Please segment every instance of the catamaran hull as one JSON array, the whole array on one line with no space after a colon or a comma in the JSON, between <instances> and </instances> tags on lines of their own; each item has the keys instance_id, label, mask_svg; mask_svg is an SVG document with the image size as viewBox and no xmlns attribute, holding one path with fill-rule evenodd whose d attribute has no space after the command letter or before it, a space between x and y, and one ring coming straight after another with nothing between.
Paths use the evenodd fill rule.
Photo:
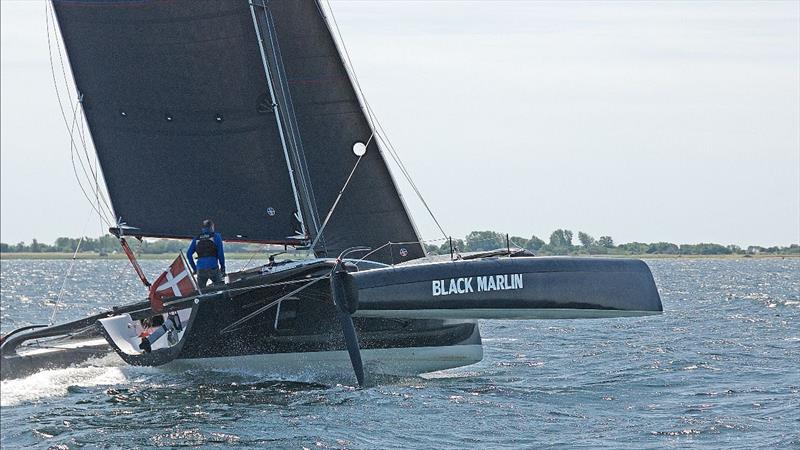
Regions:
<instances>
[{"instance_id":1,"label":"catamaran hull","mask_svg":"<svg viewBox=\"0 0 800 450\"><path fill-rule=\"evenodd\" d=\"M94 338L65 343L43 349L22 350L21 354L12 354L2 360L2 379L20 378L44 370L58 369L87 363L89 359L118 355L122 362L133 365L156 365L168 370L200 369L256 373L281 377L330 381L351 380L352 372L348 355L345 349L295 352L259 353L235 355L196 357L189 352L167 355L164 348L152 353L133 353L132 347L124 347L122 337L113 330L112 325L105 321L109 329L99 324ZM369 348L361 349L366 371L371 377L392 376L398 377L411 376L473 364L480 361L483 355L478 325L473 322L456 323L452 321L427 330L419 336L419 342L431 342L431 334L438 335L437 339L440 345L397 347L392 345L392 339L371 339ZM307 344L320 336L296 335L292 339ZM318 348L330 347L331 341L312 344ZM451 332L453 327L460 328L461 339ZM370 328L369 321L361 320L361 328ZM123 315L126 330L129 315Z\"/></svg>"},{"instance_id":2,"label":"catamaran hull","mask_svg":"<svg viewBox=\"0 0 800 450\"><path fill-rule=\"evenodd\" d=\"M37 349L19 354L4 356L0 362L0 379L10 379L21 378L45 370L64 368L80 364L92 359L105 357L114 354L113 350L106 340L99 336L95 339L75 342L65 346L58 346L42 349Z\"/></svg>"},{"instance_id":3,"label":"catamaran hull","mask_svg":"<svg viewBox=\"0 0 800 450\"><path fill-rule=\"evenodd\" d=\"M311 284L299 294L287 297L278 304L240 323L243 318L319 276L330 273L332 263L328 260L310 265L305 263L297 270L235 274L232 283L209 288L199 301L175 299L180 305L158 315L165 319L176 316L181 329L174 329L153 342L151 352L140 348L145 331L143 320L151 321L156 316L147 303L132 305L67 324L17 333L2 343L2 375L4 379L27 375L33 371L63 367L83 362L91 344L92 357L115 352L127 364L140 366L195 367L234 369L238 367L276 374L309 373L323 367L338 368L348 361L341 329L338 324L327 281ZM423 320L381 318L355 318L355 322L367 371L372 375L412 375L470 364L481 360L479 329L476 321ZM78 329L81 339L71 337Z\"/></svg>"},{"instance_id":4,"label":"catamaran hull","mask_svg":"<svg viewBox=\"0 0 800 450\"><path fill-rule=\"evenodd\" d=\"M3 343L3 378L14 371L5 368L26 353L17 348L22 341L38 342L39 337L70 333L80 327L85 338L104 337L111 348L128 364L141 366L190 367L251 370L277 374L339 373L351 363L340 319L343 307L351 314L366 374L407 376L472 364L482 359L481 342L476 319L546 319L607 318L650 315L662 312L662 305L649 268L642 261L617 259L515 257L511 258L488 258L357 270L353 264L343 273L342 306L334 305L328 278L336 261L326 259L236 274L230 284L211 287L197 298L178 298L165 302L168 310L156 316L147 303L133 305L69 324L23 333ZM160 318L171 327L160 337L144 324ZM66 349L62 353L52 352L55 361L66 362L74 350ZM142 345L145 335L151 341L145 349Z\"/></svg>"},{"instance_id":5,"label":"catamaran hull","mask_svg":"<svg viewBox=\"0 0 800 450\"><path fill-rule=\"evenodd\" d=\"M280 377L319 380L351 380L352 368L347 352L341 351L297 352L186 359L177 359L162 366L164 370L177 371L189 369L214 370L253 373ZM482 345L478 339L460 344L431 347L406 347L362 350L366 372L373 376L407 377L474 364L482 360L483 354ZM3 379L21 378L45 370L53 370L82 364L92 359L100 359L117 354L105 339L79 343L71 348L51 349L47 352L16 357L3 363Z\"/></svg>"},{"instance_id":6,"label":"catamaran hull","mask_svg":"<svg viewBox=\"0 0 800 450\"><path fill-rule=\"evenodd\" d=\"M567 257L516 257L512 258L493 258L391 267L352 274L353 282L353 296L357 298L358 307L354 317L381 317L426 319L576 319L628 317L660 314L663 308L653 277L648 267L643 261L630 259L577 258Z\"/></svg>"}]
</instances>

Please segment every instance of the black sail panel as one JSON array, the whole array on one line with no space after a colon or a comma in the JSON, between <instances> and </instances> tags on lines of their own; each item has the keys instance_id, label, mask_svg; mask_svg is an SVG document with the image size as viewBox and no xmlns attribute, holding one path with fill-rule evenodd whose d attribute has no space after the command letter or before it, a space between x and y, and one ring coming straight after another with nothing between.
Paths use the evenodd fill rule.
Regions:
<instances>
[{"instance_id":1,"label":"black sail panel","mask_svg":"<svg viewBox=\"0 0 800 450\"><path fill-rule=\"evenodd\" d=\"M318 3L314 0L280 0L264 2L264 7L255 8L257 14L269 14L283 67L275 67L283 70L299 135L299 144L311 182L316 209L321 218L325 217L357 160L352 148L356 142L369 143L368 149L322 235L322 245L316 246L317 253L332 256L351 246L367 246L376 249L391 241L399 244L385 247L368 258L373 260L395 263L425 256L419 238L389 171L371 129Z\"/></svg>"},{"instance_id":2,"label":"black sail panel","mask_svg":"<svg viewBox=\"0 0 800 450\"><path fill-rule=\"evenodd\" d=\"M55 0L54 7L78 90L83 96L83 107L116 215L131 227L139 228L133 234L157 237L193 237L203 219L212 218L225 239L268 242L295 242L299 226L294 217L297 204L277 126L248 1L188 0L163 1Z\"/></svg>"}]
</instances>

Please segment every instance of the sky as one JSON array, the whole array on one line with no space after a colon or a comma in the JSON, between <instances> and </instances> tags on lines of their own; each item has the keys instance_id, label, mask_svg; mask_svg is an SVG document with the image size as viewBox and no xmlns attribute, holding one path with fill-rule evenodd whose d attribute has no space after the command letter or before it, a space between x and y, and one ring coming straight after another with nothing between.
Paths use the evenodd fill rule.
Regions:
<instances>
[{"instance_id":1,"label":"sky","mask_svg":"<svg viewBox=\"0 0 800 450\"><path fill-rule=\"evenodd\" d=\"M613 237L615 241L787 245L800 242L800 2L585 2L333 1L332 6L364 93L446 233L459 238L474 230L495 230L529 238L533 234L546 239L556 227ZM0 5L0 240L9 243L28 241L52 242L57 236L99 235L103 230L80 191L72 172L68 134L60 115L49 68L43 0L1 0ZM441 235L412 191L402 180L399 185L423 238L434 239Z\"/></svg>"}]
</instances>

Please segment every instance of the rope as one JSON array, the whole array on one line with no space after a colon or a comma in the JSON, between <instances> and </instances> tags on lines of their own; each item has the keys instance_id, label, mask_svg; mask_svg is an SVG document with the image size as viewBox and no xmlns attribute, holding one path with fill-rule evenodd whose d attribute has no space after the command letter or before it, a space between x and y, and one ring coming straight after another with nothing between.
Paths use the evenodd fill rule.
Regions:
<instances>
[{"instance_id":1,"label":"rope","mask_svg":"<svg viewBox=\"0 0 800 450\"><path fill-rule=\"evenodd\" d=\"M302 291L321 280L328 278L332 275L329 274L324 275L309 281L304 285L275 300L231 324L220 331L221 334L236 330L234 327L248 321L274 306L278 304L285 299Z\"/></svg>"},{"instance_id":2,"label":"rope","mask_svg":"<svg viewBox=\"0 0 800 450\"><path fill-rule=\"evenodd\" d=\"M119 272L114 282L115 284L119 283L122 279L123 275L128 272L128 263L121 263ZM135 251L132 247L131 250L135 257L139 256L143 245L143 241L137 239L138 245ZM128 279L128 284L130 281Z\"/></svg>"},{"instance_id":3,"label":"rope","mask_svg":"<svg viewBox=\"0 0 800 450\"><path fill-rule=\"evenodd\" d=\"M449 239L448 237L443 237L445 238L440 238L428 240L413 241L401 242L396 242L388 241L380 246L369 252L354 262L353 264L357 265L368 257L377 252L387 247L393 245L408 245L422 243L429 243L434 242L445 241Z\"/></svg>"},{"instance_id":4,"label":"rope","mask_svg":"<svg viewBox=\"0 0 800 450\"><path fill-rule=\"evenodd\" d=\"M69 133L70 139L70 148L73 171L83 194L103 221L110 226L111 222L106 215L106 211L101 207L95 208L91 197L83 186L74 161L78 146L75 142L74 131L76 125L79 100L72 109L72 125L68 119L67 115L56 75L51 34L55 35L55 44L57 48L59 61L67 97L72 96L59 40L57 36L55 14L51 7L50 2L45 1L45 16L49 63L53 84L63 121ZM91 159L88 155L88 151L85 138L80 127L78 133L85 155L90 167L88 172L79 154L79 161L85 177L91 182L92 178L99 181L95 171L91 169ZM96 190L92 193L97 200L101 198L98 181ZM109 213L111 209L103 194L102 199L105 206ZM51 33L51 17L54 23ZM90 171L93 176L88 175ZM81 124L83 123L81 116Z\"/></svg>"},{"instance_id":5,"label":"rope","mask_svg":"<svg viewBox=\"0 0 800 450\"><path fill-rule=\"evenodd\" d=\"M73 115L73 125L69 130L71 141L70 152L72 168L77 182L80 189L92 208L98 215L102 221L104 221L108 226L112 225L108 218L106 210L96 208L90 196L84 187L75 164L75 152L74 141L72 137L75 121L75 115ZM81 159L79 158L80 163L85 175L87 175ZM73 111L77 114L77 103L76 107Z\"/></svg>"},{"instance_id":6,"label":"rope","mask_svg":"<svg viewBox=\"0 0 800 450\"><path fill-rule=\"evenodd\" d=\"M54 324L56 313L65 289L67 281L71 274L75 264L79 250L85 238L84 235L89 222L92 216L92 211L90 211L83 229L81 235L80 239L73 254L70 265L65 275L58 295L53 307L53 310L49 322L50 327Z\"/></svg>"},{"instance_id":7,"label":"rope","mask_svg":"<svg viewBox=\"0 0 800 450\"><path fill-rule=\"evenodd\" d=\"M372 109L368 102L365 99L365 103L368 111L373 115L378 126L378 136L388 150L390 155L400 169L404 177L412 188L441 233L444 238L448 238L448 235L445 231L430 207L405 166L398 153L389 139L388 136L378 118L372 111Z\"/></svg>"},{"instance_id":8,"label":"rope","mask_svg":"<svg viewBox=\"0 0 800 450\"><path fill-rule=\"evenodd\" d=\"M369 252L355 262L356 265L364 260L368 257L384 248L393 244L390 240L389 242L388 242Z\"/></svg>"},{"instance_id":9,"label":"rope","mask_svg":"<svg viewBox=\"0 0 800 450\"><path fill-rule=\"evenodd\" d=\"M59 60L59 64L67 93L68 98L74 98L72 91L70 88L69 79L67 76L66 66L64 62L65 59L63 53L60 40L56 31L57 23L55 12L51 4L50 11L52 20L56 44L57 53ZM74 97L77 97L77 86L75 86L76 93Z\"/></svg>"},{"instance_id":10,"label":"rope","mask_svg":"<svg viewBox=\"0 0 800 450\"><path fill-rule=\"evenodd\" d=\"M358 158L338 195L330 209L317 235L312 243L306 256L307 257L313 252L316 245L323 234L324 230L328 223L334 211L342 197L358 166L366 152L358 157ZM372 141L374 136L374 131L366 142L365 149L366 149Z\"/></svg>"},{"instance_id":11,"label":"rope","mask_svg":"<svg viewBox=\"0 0 800 450\"><path fill-rule=\"evenodd\" d=\"M519 249L524 251L525 247L521 245L517 242L514 241L513 237L510 237L509 235L509 241Z\"/></svg>"},{"instance_id":12,"label":"rope","mask_svg":"<svg viewBox=\"0 0 800 450\"><path fill-rule=\"evenodd\" d=\"M254 251L252 251L250 256L246 263L239 269L239 271L243 271L247 269L247 268L254 258L256 254L258 254L262 252L267 246L267 244L262 244L259 248Z\"/></svg>"}]
</instances>

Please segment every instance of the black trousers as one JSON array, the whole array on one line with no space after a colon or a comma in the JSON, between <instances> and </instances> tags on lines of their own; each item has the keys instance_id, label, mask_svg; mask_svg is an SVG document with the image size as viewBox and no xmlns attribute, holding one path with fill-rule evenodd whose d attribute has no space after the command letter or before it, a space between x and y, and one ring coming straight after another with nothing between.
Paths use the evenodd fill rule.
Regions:
<instances>
[{"instance_id":1,"label":"black trousers","mask_svg":"<svg viewBox=\"0 0 800 450\"><path fill-rule=\"evenodd\" d=\"M213 269L198 269L198 275L197 279L199 288L202 288L206 286L208 281L211 280L214 284L223 282L223 278L220 269L215 268Z\"/></svg>"}]
</instances>

